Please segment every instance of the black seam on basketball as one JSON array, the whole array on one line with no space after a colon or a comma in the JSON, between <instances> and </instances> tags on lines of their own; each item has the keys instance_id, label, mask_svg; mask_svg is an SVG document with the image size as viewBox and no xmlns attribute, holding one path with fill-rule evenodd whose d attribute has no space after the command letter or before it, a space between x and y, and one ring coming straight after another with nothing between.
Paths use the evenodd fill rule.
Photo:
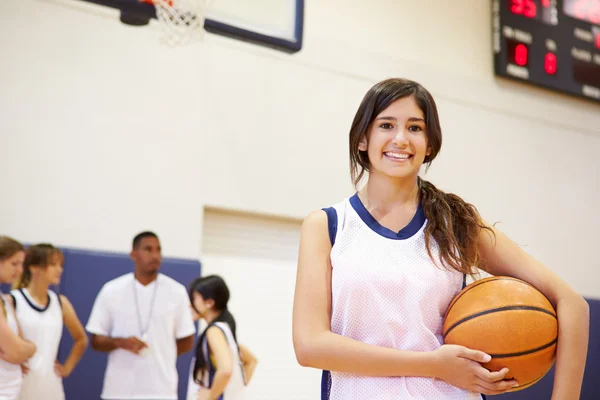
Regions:
<instances>
[{"instance_id":1,"label":"black seam on basketball","mask_svg":"<svg viewBox=\"0 0 600 400\"><path fill-rule=\"evenodd\" d=\"M491 277L489 278L474 282L467 286L454 298L451 301L444 316L444 318L445 318L452 307L462 296L472 289L484 283L502 279L501 277Z\"/></svg>"},{"instance_id":2,"label":"black seam on basketball","mask_svg":"<svg viewBox=\"0 0 600 400\"><path fill-rule=\"evenodd\" d=\"M540 376L531 381L524 384L520 384L519 382L519 386L514 390L520 390L525 389L535 384L545 377L549 371L549 370L545 372Z\"/></svg>"},{"instance_id":3,"label":"black seam on basketball","mask_svg":"<svg viewBox=\"0 0 600 400\"><path fill-rule=\"evenodd\" d=\"M508 306L482 311L477 313L466 317L456 322L443 334L444 340L448 334L456 327L461 324L472 319L485 315L498 312L517 310L525 310L542 312L557 318L555 314L545 309L539 307L529 306Z\"/></svg>"},{"instance_id":4,"label":"black seam on basketball","mask_svg":"<svg viewBox=\"0 0 600 400\"><path fill-rule=\"evenodd\" d=\"M545 349L557 343L557 338L555 338L555 339L548 343L540 347L525 351L515 353L499 354L488 354L493 358L505 358L516 357L531 354Z\"/></svg>"},{"instance_id":5,"label":"black seam on basketball","mask_svg":"<svg viewBox=\"0 0 600 400\"><path fill-rule=\"evenodd\" d=\"M448 313L452 307L454 303L455 303L465 294L472 289L480 285L498 280L510 280L518 282L523 283L535 289L532 285L527 282L515 278L503 276L493 276L495 277L490 277L479 280L472 283L463 289L457 296L458 297L453 298L447 309L446 314L445 312L444 318L446 318Z\"/></svg>"}]
</instances>

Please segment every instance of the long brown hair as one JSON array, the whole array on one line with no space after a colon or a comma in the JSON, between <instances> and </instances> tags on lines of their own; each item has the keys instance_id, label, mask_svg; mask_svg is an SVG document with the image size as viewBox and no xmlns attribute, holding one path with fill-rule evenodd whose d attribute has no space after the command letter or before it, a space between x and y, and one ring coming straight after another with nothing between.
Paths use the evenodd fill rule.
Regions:
<instances>
[{"instance_id":1,"label":"long brown hair","mask_svg":"<svg viewBox=\"0 0 600 400\"><path fill-rule=\"evenodd\" d=\"M20 251L24 251L25 250L23 245L14 239L7 236L0 236L0 261L11 257Z\"/></svg>"},{"instance_id":2,"label":"long brown hair","mask_svg":"<svg viewBox=\"0 0 600 400\"><path fill-rule=\"evenodd\" d=\"M493 234L493 230L484 224L476 208L456 195L443 192L430 183L418 177L418 181L420 202L428 222L425 231L425 244L430 257L436 262L432 252L432 243L436 243L439 250L439 258L443 267L453 269L466 274L474 274L483 261L478 245L479 234L483 228ZM373 86L365 95L355 115L349 134L350 168L353 182L356 187L367 172L369 172L371 166L367 151L359 151L359 143L367 135L375 118L395 101L403 98L412 97L425 115L427 143L432 152L423 159L428 168L439 153L442 143L442 132L436 104L431 94L419 83L404 79L395 78L382 81Z\"/></svg>"},{"instance_id":3,"label":"long brown hair","mask_svg":"<svg viewBox=\"0 0 600 400\"><path fill-rule=\"evenodd\" d=\"M0 236L0 262L13 256L20 251L24 251L24 246L20 243L14 239L7 236ZM0 308L2 308L2 313L6 319L7 314L6 305L1 293L0 294Z\"/></svg>"},{"instance_id":4,"label":"long brown hair","mask_svg":"<svg viewBox=\"0 0 600 400\"><path fill-rule=\"evenodd\" d=\"M57 256L60 260L60 264L64 260L62 252L51 244L43 243L31 246L26 250L25 259L23 265L23 272L19 280L13 287L16 289L26 288L30 283L32 278L31 267L34 266L45 268L54 261Z\"/></svg>"}]
</instances>

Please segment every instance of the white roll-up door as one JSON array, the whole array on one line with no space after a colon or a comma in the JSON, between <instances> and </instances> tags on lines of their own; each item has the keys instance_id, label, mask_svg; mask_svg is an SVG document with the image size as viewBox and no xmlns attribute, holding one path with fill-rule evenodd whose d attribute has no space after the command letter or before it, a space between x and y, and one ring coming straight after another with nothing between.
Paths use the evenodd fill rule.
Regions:
<instances>
[{"instance_id":1,"label":"white roll-up door","mask_svg":"<svg viewBox=\"0 0 600 400\"><path fill-rule=\"evenodd\" d=\"M235 256L280 260L295 261L297 257L301 220L290 219L236 212L214 208L205 208L202 244L202 250L203 254Z\"/></svg>"},{"instance_id":2,"label":"white roll-up door","mask_svg":"<svg viewBox=\"0 0 600 400\"><path fill-rule=\"evenodd\" d=\"M220 209L206 208L204 215L202 246L202 260L203 275L217 274L223 277L229 286L231 296L229 307L237 322L238 340L249 347L257 356L259 363L253 382L247 387L246 400L310 400L320 398L320 371L301 367L296 361L292 340L292 311L301 220L232 212Z\"/></svg>"}]
</instances>

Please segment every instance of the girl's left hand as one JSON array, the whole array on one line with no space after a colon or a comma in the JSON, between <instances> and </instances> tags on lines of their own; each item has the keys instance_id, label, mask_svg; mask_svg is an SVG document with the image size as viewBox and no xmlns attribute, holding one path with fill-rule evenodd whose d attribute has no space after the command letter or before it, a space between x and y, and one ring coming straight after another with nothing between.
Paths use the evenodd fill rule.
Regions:
<instances>
[{"instance_id":1,"label":"girl's left hand","mask_svg":"<svg viewBox=\"0 0 600 400\"><path fill-rule=\"evenodd\" d=\"M55 372L59 377L64 378L68 377L70 375L71 371L69 371L61 364L57 361L55 363L55 369L54 367Z\"/></svg>"}]
</instances>

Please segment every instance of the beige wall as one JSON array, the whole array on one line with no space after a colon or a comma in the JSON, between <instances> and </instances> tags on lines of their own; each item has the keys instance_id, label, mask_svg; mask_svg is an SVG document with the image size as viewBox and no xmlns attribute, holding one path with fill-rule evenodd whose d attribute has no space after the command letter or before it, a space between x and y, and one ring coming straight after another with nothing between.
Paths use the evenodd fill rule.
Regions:
<instances>
[{"instance_id":1,"label":"beige wall","mask_svg":"<svg viewBox=\"0 0 600 400\"><path fill-rule=\"evenodd\" d=\"M600 106L493 78L492 68L490 2L388 1L333 0L307 2L304 49L294 56L210 35L205 44L170 50L158 45L158 29L126 27L118 22L117 13L98 7L82 7L69 0L23 0L0 2L0 46L4 51L0 67L0 113L2 190L0 220L1 229L25 241L49 240L64 245L125 252L134 233L146 228L160 232L166 254L191 258L201 255L202 207L206 205L302 218L308 211L330 204L351 193L347 167L347 131L362 95L376 81L391 76L409 77L425 84L438 100L445 135L443 151L427 178L475 203L488 221L502 221L504 230L576 287L582 294L600 296L600 266L595 249L600 221L595 205L600 197Z\"/></svg>"}]
</instances>

